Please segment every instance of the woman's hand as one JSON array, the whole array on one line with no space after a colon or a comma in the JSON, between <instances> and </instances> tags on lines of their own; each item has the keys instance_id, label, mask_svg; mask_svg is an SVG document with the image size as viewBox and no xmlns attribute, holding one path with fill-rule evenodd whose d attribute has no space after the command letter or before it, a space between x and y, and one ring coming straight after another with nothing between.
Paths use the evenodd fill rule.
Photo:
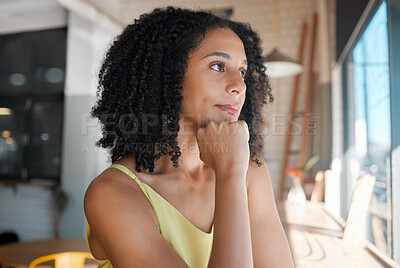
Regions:
<instances>
[{"instance_id":1,"label":"woman's hand","mask_svg":"<svg viewBox=\"0 0 400 268\"><path fill-rule=\"evenodd\" d=\"M246 176L249 165L249 132L248 127L245 121L225 122L218 123L210 121L205 128L198 129L197 134L197 138L201 160L215 171L216 178L215 197L214 234L212 250L208 267L210 268L219 267L253 267L251 238L249 214L247 200Z\"/></svg>"},{"instance_id":2,"label":"woman's hand","mask_svg":"<svg viewBox=\"0 0 400 268\"><path fill-rule=\"evenodd\" d=\"M246 122L242 120L238 121L232 122L223 122L217 123L211 120L206 127L198 129L197 134L197 139L200 152L200 157L203 162L214 170L217 173L231 171L237 173L246 174L248 167L250 154L248 142L249 138L249 130Z\"/></svg>"}]
</instances>

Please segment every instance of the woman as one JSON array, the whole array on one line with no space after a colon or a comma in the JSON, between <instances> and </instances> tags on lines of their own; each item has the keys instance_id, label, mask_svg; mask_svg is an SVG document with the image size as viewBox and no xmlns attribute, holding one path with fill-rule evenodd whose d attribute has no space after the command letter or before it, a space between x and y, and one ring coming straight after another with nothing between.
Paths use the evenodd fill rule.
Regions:
<instances>
[{"instance_id":1,"label":"woman","mask_svg":"<svg viewBox=\"0 0 400 268\"><path fill-rule=\"evenodd\" d=\"M262 140L258 130L261 119L260 110L267 97L273 101L262 61L259 37L247 25L222 19L205 12L199 12L169 7L143 15L125 29L110 48L100 71L99 99L92 112L102 123L103 135L97 144L110 149L113 165L97 177L88 188L85 198L85 211L88 222L87 237L90 250L102 267L293 267L290 250L277 213L270 181L265 164L260 156L262 149Z\"/></svg>"}]
</instances>

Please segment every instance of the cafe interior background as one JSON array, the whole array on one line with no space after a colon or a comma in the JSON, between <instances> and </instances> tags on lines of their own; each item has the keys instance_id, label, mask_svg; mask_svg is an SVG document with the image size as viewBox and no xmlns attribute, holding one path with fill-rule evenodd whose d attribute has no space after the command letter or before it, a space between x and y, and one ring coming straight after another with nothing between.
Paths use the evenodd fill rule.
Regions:
<instances>
[{"instance_id":1,"label":"cafe interior background","mask_svg":"<svg viewBox=\"0 0 400 268\"><path fill-rule=\"evenodd\" d=\"M265 145L264 156L267 162L277 200L285 199L293 181L285 172L286 167L299 167L315 155L320 159L302 177L303 187L308 198L311 193L316 172L322 169L325 179L325 208L335 217L346 219L357 177L368 173L376 178L364 232L364 238L376 245L372 221L378 222L381 232L379 250L400 263L400 48L400 5L398 1L362 0L224 0L218 1L162 0L1 0L0 8L0 233L14 232L21 242L57 238L84 238L86 224L83 209L83 195L91 180L109 165L107 152L94 146L99 136L99 127L96 121L90 118L90 110L96 97L97 73L103 55L115 36L123 27L141 14L155 8L169 5L205 9L229 18L249 23L260 35L265 57L276 48L279 52L302 65L302 72L297 75L270 73L275 102L263 109L265 124L263 130Z\"/></svg>"}]
</instances>

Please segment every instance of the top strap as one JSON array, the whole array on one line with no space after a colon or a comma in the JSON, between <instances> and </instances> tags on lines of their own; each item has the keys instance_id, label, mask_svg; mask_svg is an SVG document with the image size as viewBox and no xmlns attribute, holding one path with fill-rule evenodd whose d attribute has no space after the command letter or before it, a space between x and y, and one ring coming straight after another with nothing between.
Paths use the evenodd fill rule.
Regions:
<instances>
[{"instance_id":1,"label":"top strap","mask_svg":"<svg viewBox=\"0 0 400 268\"><path fill-rule=\"evenodd\" d=\"M130 177L135 180L135 181L140 187L142 184L142 183L136 175L130 170L124 166L120 164L113 164L107 168L115 168L123 172Z\"/></svg>"}]
</instances>

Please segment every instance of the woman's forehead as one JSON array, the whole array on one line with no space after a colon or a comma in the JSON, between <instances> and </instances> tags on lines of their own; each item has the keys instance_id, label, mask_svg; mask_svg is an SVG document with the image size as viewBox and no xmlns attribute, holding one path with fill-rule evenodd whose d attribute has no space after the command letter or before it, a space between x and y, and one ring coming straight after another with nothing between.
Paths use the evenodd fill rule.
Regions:
<instances>
[{"instance_id":1,"label":"woman's forehead","mask_svg":"<svg viewBox=\"0 0 400 268\"><path fill-rule=\"evenodd\" d=\"M204 57L211 53L218 54L217 52L230 54L234 54L234 56L242 57L246 59L245 49L242 41L233 31L228 28L219 28L208 31L197 50L199 57Z\"/></svg>"}]
</instances>

